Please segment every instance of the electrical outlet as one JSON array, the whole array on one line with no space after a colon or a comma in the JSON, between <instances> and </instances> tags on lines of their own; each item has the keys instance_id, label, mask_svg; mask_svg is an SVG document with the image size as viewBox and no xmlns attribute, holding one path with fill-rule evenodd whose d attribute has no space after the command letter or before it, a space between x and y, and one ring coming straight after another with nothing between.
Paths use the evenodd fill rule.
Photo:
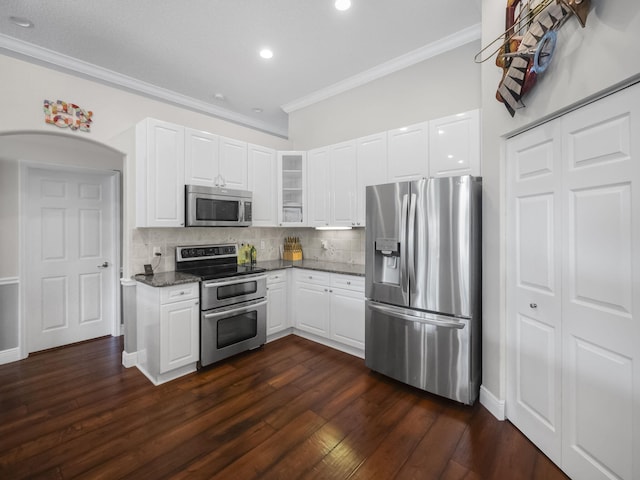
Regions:
<instances>
[{"instance_id":1,"label":"electrical outlet","mask_svg":"<svg viewBox=\"0 0 640 480\"><path fill-rule=\"evenodd\" d=\"M260 249L263 250L265 249L265 242L266 241L262 240L260 242Z\"/></svg>"},{"instance_id":2,"label":"electrical outlet","mask_svg":"<svg viewBox=\"0 0 640 480\"><path fill-rule=\"evenodd\" d=\"M158 246L154 246L152 250L153 250L153 255L156 256L161 256L162 254L161 249L162 248Z\"/></svg>"}]
</instances>

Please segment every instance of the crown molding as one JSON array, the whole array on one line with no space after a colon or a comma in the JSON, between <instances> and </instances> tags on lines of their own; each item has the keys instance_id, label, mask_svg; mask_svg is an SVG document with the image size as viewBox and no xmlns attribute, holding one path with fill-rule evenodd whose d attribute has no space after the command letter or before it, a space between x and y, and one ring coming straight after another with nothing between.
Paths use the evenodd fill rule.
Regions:
<instances>
[{"instance_id":1,"label":"crown molding","mask_svg":"<svg viewBox=\"0 0 640 480\"><path fill-rule=\"evenodd\" d=\"M281 108L288 114L334 96L406 68L481 38L481 24L478 23L437 41L412 51L351 77L305 96L282 105Z\"/></svg>"},{"instance_id":2,"label":"crown molding","mask_svg":"<svg viewBox=\"0 0 640 480\"><path fill-rule=\"evenodd\" d=\"M288 132L261 121L175 92L95 65L0 33L0 49L15 54L20 58L49 66L53 66L65 72L69 72L113 86L118 87L195 111L207 114L284 138L288 138Z\"/></svg>"}]
</instances>

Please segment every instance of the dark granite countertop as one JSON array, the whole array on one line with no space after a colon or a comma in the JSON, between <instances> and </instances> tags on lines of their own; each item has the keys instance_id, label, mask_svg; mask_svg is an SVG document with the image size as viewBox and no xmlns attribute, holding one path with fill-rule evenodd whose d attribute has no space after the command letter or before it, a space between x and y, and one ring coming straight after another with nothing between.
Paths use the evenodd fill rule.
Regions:
<instances>
[{"instance_id":1,"label":"dark granite countertop","mask_svg":"<svg viewBox=\"0 0 640 480\"><path fill-rule=\"evenodd\" d=\"M256 266L264 268L268 271L277 270L287 268L298 268L328 272L333 273L352 275L365 277L365 265L331 262L312 260L304 260L294 261L278 260L258 262Z\"/></svg>"},{"instance_id":2,"label":"dark granite countertop","mask_svg":"<svg viewBox=\"0 0 640 480\"><path fill-rule=\"evenodd\" d=\"M137 274L133 277L137 281L153 287L164 287L182 284L197 282L201 281L200 277L181 272L170 271L168 272L159 272L152 275Z\"/></svg>"},{"instance_id":3,"label":"dark granite countertop","mask_svg":"<svg viewBox=\"0 0 640 480\"><path fill-rule=\"evenodd\" d=\"M271 260L256 263L258 267L264 268L268 271L272 271L290 268L298 268L343 274L365 277L365 265L353 264L320 261L314 260L286 261L284 260ZM200 282L200 277L186 273L170 271L156 273L152 275L137 274L133 278L137 281L153 287L164 287L195 282Z\"/></svg>"}]
</instances>

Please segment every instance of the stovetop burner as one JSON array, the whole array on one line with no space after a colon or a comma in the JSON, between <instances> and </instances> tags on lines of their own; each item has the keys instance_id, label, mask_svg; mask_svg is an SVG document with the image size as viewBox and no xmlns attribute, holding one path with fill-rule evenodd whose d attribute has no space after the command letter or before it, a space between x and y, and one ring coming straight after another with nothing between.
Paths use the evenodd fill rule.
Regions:
<instances>
[{"instance_id":1,"label":"stovetop burner","mask_svg":"<svg viewBox=\"0 0 640 480\"><path fill-rule=\"evenodd\" d=\"M237 265L237 245L231 244L225 244L223 245L205 245L176 247L176 271L179 271L192 274L200 277L204 280L216 279L260 273L267 270L253 265Z\"/></svg>"},{"instance_id":2,"label":"stovetop burner","mask_svg":"<svg viewBox=\"0 0 640 480\"><path fill-rule=\"evenodd\" d=\"M218 279L222 278L246 275L261 273L266 271L266 269L258 267L246 265L234 265L212 266L206 266L180 270L200 277L204 280Z\"/></svg>"}]
</instances>

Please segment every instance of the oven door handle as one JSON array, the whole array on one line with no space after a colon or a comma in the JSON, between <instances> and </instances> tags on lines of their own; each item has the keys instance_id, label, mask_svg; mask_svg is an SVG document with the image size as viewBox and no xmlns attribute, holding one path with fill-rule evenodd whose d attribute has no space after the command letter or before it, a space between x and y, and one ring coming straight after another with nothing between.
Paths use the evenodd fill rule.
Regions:
<instances>
[{"instance_id":1,"label":"oven door handle","mask_svg":"<svg viewBox=\"0 0 640 480\"><path fill-rule=\"evenodd\" d=\"M224 316L228 316L231 314L237 314L246 312L257 309L256 308L267 304L267 300L262 300L262 301L238 308L233 308L227 309L223 311L214 313L210 313L203 315L203 319L210 319Z\"/></svg>"},{"instance_id":2,"label":"oven door handle","mask_svg":"<svg viewBox=\"0 0 640 480\"><path fill-rule=\"evenodd\" d=\"M231 285L243 283L247 283L249 281L259 281L267 278L267 275L260 275L256 276L245 276L234 280L222 282L213 281L203 282L202 284L203 288L211 288Z\"/></svg>"}]
</instances>

